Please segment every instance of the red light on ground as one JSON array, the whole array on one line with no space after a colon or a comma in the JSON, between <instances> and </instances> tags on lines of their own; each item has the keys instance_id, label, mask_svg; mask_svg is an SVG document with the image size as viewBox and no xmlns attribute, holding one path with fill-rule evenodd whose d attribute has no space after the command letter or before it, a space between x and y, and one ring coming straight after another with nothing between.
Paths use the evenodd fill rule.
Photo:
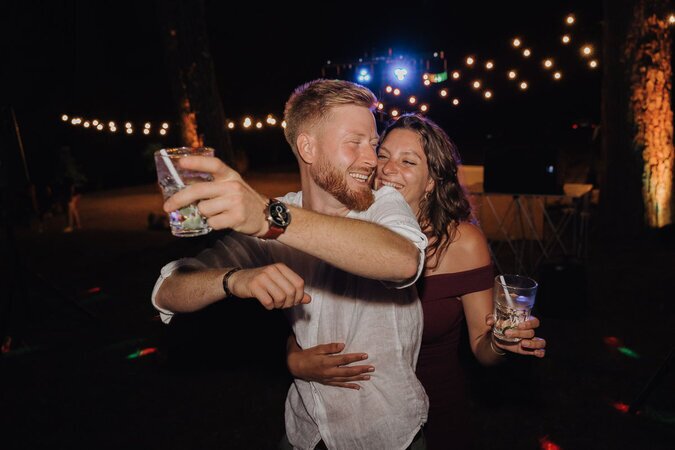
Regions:
<instances>
[{"instance_id":1,"label":"red light on ground","mask_svg":"<svg viewBox=\"0 0 675 450\"><path fill-rule=\"evenodd\" d=\"M137 351L129 355L127 355L126 359L136 359L136 358L145 356L156 352L158 348L146 348Z\"/></svg>"},{"instance_id":2,"label":"red light on ground","mask_svg":"<svg viewBox=\"0 0 675 450\"><path fill-rule=\"evenodd\" d=\"M578 128L578 124L574 123L572 126L573 129L577 129Z\"/></svg>"},{"instance_id":3,"label":"red light on ground","mask_svg":"<svg viewBox=\"0 0 675 450\"><path fill-rule=\"evenodd\" d=\"M604 343L609 346L616 347L620 346L621 344L620 340L617 337L613 336L608 336L603 338Z\"/></svg>"},{"instance_id":4,"label":"red light on ground","mask_svg":"<svg viewBox=\"0 0 675 450\"><path fill-rule=\"evenodd\" d=\"M610 405L613 407L618 411L623 413L627 413L629 409L629 405L626 404L621 402L615 402Z\"/></svg>"},{"instance_id":5,"label":"red light on ground","mask_svg":"<svg viewBox=\"0 0 675 450\"><path fill-rule=\"evenodd\" d=\"M145 356L149 354L155 353L157 350L157 348L144 348L146 349L142 349L139 353L139 356Z\"/></svg>"},{"instance_id":6,"label":"red light on ground","mask_svg":"<svg viewBox=\"0 0 675 450\"><path fill-rule=\"evenodd\" d=\"M545 436L539 439L540 447L541 450L562 450L562 448L553 442L547 437L549 436Z\"/></svg>"},{"instance_id":7,"label":"red light on ground","mask_svg":"<svg viewBox=\"0 0 675 450\"><path fill-rule=\"evenodd\" d=\"M88 295L89 294L93 294L98 293L102 290L101 289L100 287L94 287L87 290Z\"/></svg>"}]
</instances>

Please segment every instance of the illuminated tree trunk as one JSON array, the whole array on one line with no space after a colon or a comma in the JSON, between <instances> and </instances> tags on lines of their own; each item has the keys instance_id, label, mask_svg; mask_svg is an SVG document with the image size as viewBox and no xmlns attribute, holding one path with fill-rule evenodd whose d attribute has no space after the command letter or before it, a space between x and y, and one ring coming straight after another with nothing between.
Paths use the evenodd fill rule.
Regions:
<instances>
[{"instance_id":1,"label":"illuminated tree trunk","mask_svg":"<svg viewBox=\"0 0 675 450\"><path fill-rule=\"evenodd\" d=\"M603 136L602 149L603 166L600 173L601 217L603 233L623 236L640 234L646 227L653 228L662 227L672 222L673 132L671 101L671 60L670 31L667 25L670 0L604 0L602 123Z\"/></svg>"},{"instance_id":2,"label":"illuminated tree trunk","mask_svg":"<svg viewBox=\"0 0 675 450\"><path fill-rule=\"evenodd\" d=\"M179 114L183 145L196 146L206 145L214 148L217 155L231 166L234 160L231 142L225 126L225 118L221 99L216 81L214 67L207 39L203 0L158 0L156 4L161 22L169 73L175 104Z\"/></svg>"},{"instance_id":3,"label":"illuminated tree trunk","mask_svg":"<svg viewBox=\"0 0 675 450\"><path fill-rule=\"evenodd\" d=\"M672 219L671 209L673 168L673 117L671 105L671 35L668 20L669 1L641 0L634 8L633 19L626 45L625 54L626 60L630 62L630 111L634 129L633 146L643 157L642 192L646 225L652 228L660 228L671 223Z\"/></svg>"}]
</instances>

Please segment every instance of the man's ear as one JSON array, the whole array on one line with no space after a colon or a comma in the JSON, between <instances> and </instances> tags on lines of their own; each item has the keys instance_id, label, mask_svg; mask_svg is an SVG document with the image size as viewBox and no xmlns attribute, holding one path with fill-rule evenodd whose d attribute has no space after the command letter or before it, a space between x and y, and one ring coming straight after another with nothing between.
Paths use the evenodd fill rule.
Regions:
<instances>
[{"instance_id":1,"label":"man's ear","mask_svg":"<svg viewBox=\"0 0 675 450\"><path fill-rule=\"evenodd\" d=\"M314 143L312 137L305 133L300 133L297 138L296 143L297 148L299 157L307 164L312 164L315 158L315 148Z\"/></svg>"}]
</instances>

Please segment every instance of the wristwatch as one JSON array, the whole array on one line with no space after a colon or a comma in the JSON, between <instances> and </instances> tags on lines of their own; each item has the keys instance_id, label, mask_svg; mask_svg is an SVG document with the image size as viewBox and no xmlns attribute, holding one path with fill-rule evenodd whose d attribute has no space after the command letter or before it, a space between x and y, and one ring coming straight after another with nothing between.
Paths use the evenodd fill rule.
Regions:
<instances>
[{"instance_id":1,"label":"wristwatch","mask_svg":"<svg viewBox=\"0 0 675 450\"><path fill-rule=\"evenodd\" d=\"M268 232L259 238L266 239L277 239L285 231L291 220L291 215L287 206L281 201L274 199L270 199L268 204L265 209L266 219L269 225Z\"/></svg>"}]
</instances>

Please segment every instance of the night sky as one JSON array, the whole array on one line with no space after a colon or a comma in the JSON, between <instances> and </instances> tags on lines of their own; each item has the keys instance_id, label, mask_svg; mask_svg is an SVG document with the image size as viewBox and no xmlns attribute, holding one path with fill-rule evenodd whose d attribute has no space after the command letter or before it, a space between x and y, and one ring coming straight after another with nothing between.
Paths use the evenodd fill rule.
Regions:
<instances>
[{"instance_id":1,"label":"night sky","mask_svg":"<svg viewBox=\"0 0 675 450\"><path fill-rule=\"evenodd\" d=\"M261 116L272 113L280 117L284 102L294 87L319 76L326 61L351 62L365 56L385 56L389 48L396 54L418 55L444 50L449 69L463 69L463 58L472 53L480 63L493 58L497 68L490 75L476 69L475 75L491 85L495 97L488 102L463 87L454 91L462 100L461 108L428 93L431 117L438 121L458 143L466 162L480 162L481 141L506 129L538 128L541 121L565 128L576 122L598 123L601 70L589 71L578 51L581 41L596 44L596 56L600 57L601 1L521 1L488 6L488 2L455 2L424 0L413 2L280 2L268 7L258 2L225 2L206 0L207 30L226 117L238 120L247 114ZM46 2L9 0L3 2L0 46L3 62L0 68L4 104L15 108L32 172L47 175L51 161L61 145L68 145L83 165L90 167L106 152L119 151L129 163L149 146L150 137L102 134L66 125L59 120L62 113L118 122L175 121L156 11L156 1L89 2L69 0ZM532 86L525 95L517 90L503 74L514 66ZM556 83L540 66L544 56L552 56L565 77ZM245 147L269 145L239 131L232 132L233 145ZM509 42L517 35L533 50L533 57L525 61ZM279 130L257 132L285 147ZM563 47L558 39L566 31L572 32L574 46ZM157 145L175 145L175 134L152 141ZM570 29L562 20L569 13L575 13L578 22ZM145 181L142 169L129 182ZM370 86L379 95L380 86ZM107 186L103 181L92 188Z\"/></svg>"}]
</instances>

